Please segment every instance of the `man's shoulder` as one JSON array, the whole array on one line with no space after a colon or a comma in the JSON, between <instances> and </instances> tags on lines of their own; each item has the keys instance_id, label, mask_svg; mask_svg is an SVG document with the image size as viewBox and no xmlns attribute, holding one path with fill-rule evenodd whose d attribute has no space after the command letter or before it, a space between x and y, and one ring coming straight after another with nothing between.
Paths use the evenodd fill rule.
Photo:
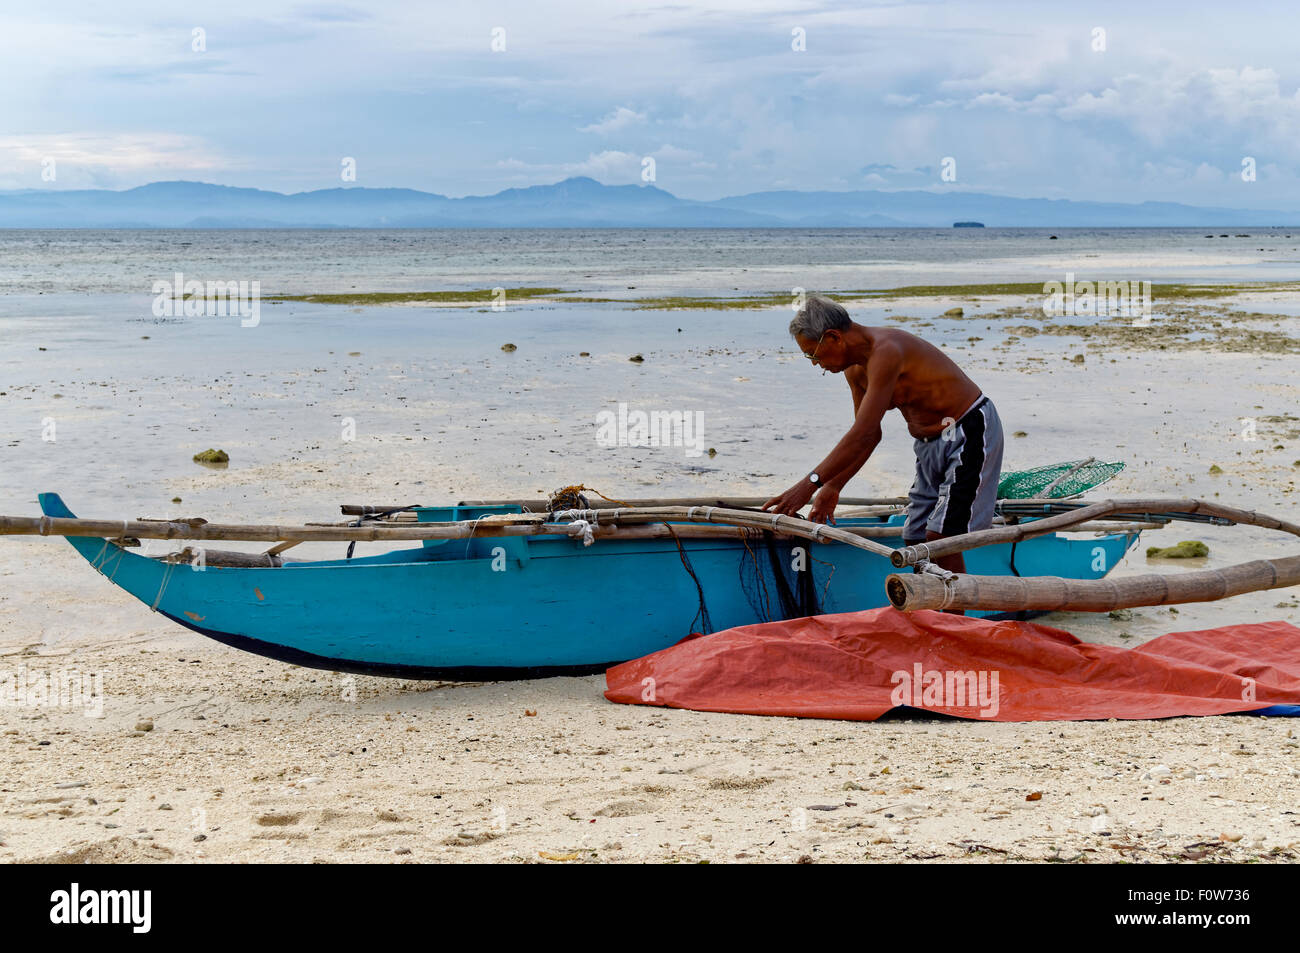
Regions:
<instances>
[{"instance_id":1,"label":"man's shoulder","mask_svg":"<svg viewBox=\"0 0 1300 953\"><path fill-rule=\"evenodd\" d=\"M888 348L905 348L913 342L921 340L916 336L901 328L883 327L870 328L872 337L877 349Z\"/></svg>"}]
</instances>

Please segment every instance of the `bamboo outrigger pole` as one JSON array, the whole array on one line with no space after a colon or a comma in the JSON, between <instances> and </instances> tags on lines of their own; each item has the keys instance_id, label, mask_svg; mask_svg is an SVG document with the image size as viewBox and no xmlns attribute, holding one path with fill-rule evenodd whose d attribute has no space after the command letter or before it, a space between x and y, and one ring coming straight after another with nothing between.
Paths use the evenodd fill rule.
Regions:
<instances>
[{"instance_id":1,"label":"bamboo outrigger pole","mask_svg":"<svg viewBox=\"0 0 1300 953\"><path fill-rule=\"evenodd\" d=\"M619 535L621 527L608 524L664 523L675 520L761 530L821 542L840 542L887 558L893 549L853 531L815 523L796 517L706 506L567 511L558 515L571 521L546 522L538 516L525 514L493 516L478 520L449 523L374 524L331 526L304 526L210 523L203 520L98 520L81 518L0 516L0 535L25 535L91 537L118 540L134 539L231 540L255 542L399 541L542 535L585 536L589 528L593 537Z\"/></svg>"},{"instance_id":2,"label":"bamboo outrigger pole","mask_svg":"<svg viewBox=\"0 0 1300 953\"><path fill-rule=\"evenodd\" d=\"M833 541L843 543L889 559L895 549L861 537L844 529L779 514L701 505L686 506L636 507L604 509L576 509L557 512L556 517L590 522L594 525L678 521L714 523L789 534L819 542Z\"/></svg>"},{"instance_id":3,"label":"bamboo outrigger pole","mask_svg":"<svg viewBox=\"0 0 1300 953\"><path fill-rule=\"evenodd\" d=\"M1025 611L1104 611L1142 606L1217 600L1244 593L1300 584L1300 556L1271 560L1257 560L1220 569L1201 570L1174 575L1148 574L1117 579L1077 580L1051 576L1027 577L989 577L948 572L930 564L930 560L991 544L1017 542L1053 531L1067 530L1084 520L1110 518L1119 513L1138 516L1195 515L1214 517L1228 522L1263 527L1300 536L1300 525L1255 512L1199 500L1108 500L1038 520L959 535L899 549L890 555L895 567L919 566L923 571L913 575L892 574L886 581L886 591L892 605L901 610L938 609Z\"/></svg>"},{"instance_id":4,"label":"bamboo outrigger pole","mask_svg":"<svg viewBox=\"0 0 1300 953\"><path fill-rule=\"evenodd\" d=\"M698 497L694 498L651 498L623 500L591 499L587 506L592 509L614 509L622 507L640 508L670 506L713 506L721 508L760 508L768 498L762 497ZM464 500L458 506L485 506L518 505L526 512L546 513L551 511L550 502L544 499L499 499L495 500ZM908 500L904 497L867 498L863 497L842 497L839 502L839 506L895 506L906 505ZM386 508L355 505L342 505L342 512L346 515L360 515Z\"/></svg>"},{"instance_id":5,"label":"bamboo outrigger pole","mask_svg":"<svg viewBox=\"0 0 1300 953\"><path fill-rule=\"evenodd\" d=\"M1244 593L1300 585L1300 555L1273 560L1261 559L1228 567L1173 574L1146 574L1115 579L1081 580L1050 576L1028 577L925 573L889 575L885 589L893 607L906 611L955 609L1021 611L1079 611L1102 612L1123 608L1219 600Z\"/></svg>"},{"instance_id":6,"label":"bamboo outrigger pole","mask_svg":"<svg viewBox=\"0 0 1300 953\"><path fill-rule=\"evenodd\" d=\"M1234 523L1273 529L1300 536L1300 525L1255 512L1199 500L1156 499L1152 500L1107 500L1045 518L948 537L895 550L890 555L893 566L902 568L987 545L1021 541L1050 532L1063 530L1090 519L1102 519L1121 513L1134 518L1148 518L1162 514L1173 516L1195 514L1216 517Z\"/></svg>"}]
</instances>

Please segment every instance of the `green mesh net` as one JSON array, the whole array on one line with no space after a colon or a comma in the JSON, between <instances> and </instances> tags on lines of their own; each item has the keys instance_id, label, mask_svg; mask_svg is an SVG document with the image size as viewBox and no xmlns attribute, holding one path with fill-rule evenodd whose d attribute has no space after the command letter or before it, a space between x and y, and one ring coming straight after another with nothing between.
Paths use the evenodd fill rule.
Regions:
<instances>
[{"instance_id":1,"label":"green mesh net","mask_svg":"<svg viewBox=\"0 0 1300 953\"><path fill-rule=\"evenodd\" d=\"M1080 495L1108 481L1124 468L1124 462L1101 462L1092 457L1087 459L1042 466L1026 470L1004 472L999 480L998 499L1064 499Z\"/></svg>"}]
</instances>

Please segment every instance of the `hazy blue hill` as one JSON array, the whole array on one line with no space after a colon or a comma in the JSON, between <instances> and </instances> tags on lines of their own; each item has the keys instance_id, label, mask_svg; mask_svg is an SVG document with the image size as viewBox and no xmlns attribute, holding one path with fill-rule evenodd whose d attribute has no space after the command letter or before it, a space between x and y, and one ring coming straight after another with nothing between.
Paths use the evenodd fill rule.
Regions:
<instances>
[{"instance_id":1,"label":"hazy blue hill","mask_svg":"<svg viewBox=\"0 0 1300 953\"><path fill-rule=\"evenodd\" d=\"M1151 202L1136 204L1084 202L1060 199L1025 199L966 192L934 192L915 190L892 192L865 190L845 192L825 192L771 191L724 198L710 204L725 208L755 212L785 219L849 220L854 217L881 215L905 224L932 227L950 227L954 220L978 220L990 227L1075 227L1257 225L1296 221L1299 217L1293 213L1194 207L1175 203Z\"/></svg>"},{"instance_id":2,"label":"hazy blue hill","mask_svg":"<svg viewBox=\"0 0 1300 953\"><path fill-rule=\"evenodd\" d=\"M767 191L706 201L685 200L653 185L607 186L584 176L552 184L510 189L490 195L453 198L412 189L347 187L286 194L271 191L184 181L157 182L124 191L33 189L0 192L0 227L241 227L948 227L955 221L977 220L989 227L1251 226L1284 225L1300 221L1300 214L1197 207L1168 202L1102 203L1056 199L1026 199L957 191Z\"/></svg>"}]
</instances>

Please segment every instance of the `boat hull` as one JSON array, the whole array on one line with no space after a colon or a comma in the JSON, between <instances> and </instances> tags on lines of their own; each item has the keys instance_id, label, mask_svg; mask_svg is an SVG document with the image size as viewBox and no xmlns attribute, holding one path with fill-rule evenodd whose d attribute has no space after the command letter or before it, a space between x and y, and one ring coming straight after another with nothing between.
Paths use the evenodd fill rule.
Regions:
<instances>
[{"instance_id":1,"label":"boat hull","mask_svg":"<svg viewBox=\"0 0 1300 953\"><path fill-rule=\"evenodd\" d=\"M775 543L775 561L762 541L683 539L680 552L674 539L601 540L589 547L567 537L542 536L452 541L356 559L290 563L278 568L191 567L142 556L99 538L69 537L69 542L107 579L175 622L233 647L299 665L343 672L420 679L500 679L588 673L665 648L703 627L701 600L712 631L784 617L776 571L792 581L793 541ZM1059 575L1074 578L1099 578L1120 561L1138 535L1131 533L1077 539L1048 535L1016 544L983 548L966 554L968 571L979 574ZM817 613L860 610L887 604L884 579L894 570L884 558L839 543L811 545L808 550ZM56 494L42 494L41 506L47 516L73 516ZM881 525L879 518L840 523ZM900 546L902 538L885 538L885 545Z\"/></svg>"}]
</instances>

